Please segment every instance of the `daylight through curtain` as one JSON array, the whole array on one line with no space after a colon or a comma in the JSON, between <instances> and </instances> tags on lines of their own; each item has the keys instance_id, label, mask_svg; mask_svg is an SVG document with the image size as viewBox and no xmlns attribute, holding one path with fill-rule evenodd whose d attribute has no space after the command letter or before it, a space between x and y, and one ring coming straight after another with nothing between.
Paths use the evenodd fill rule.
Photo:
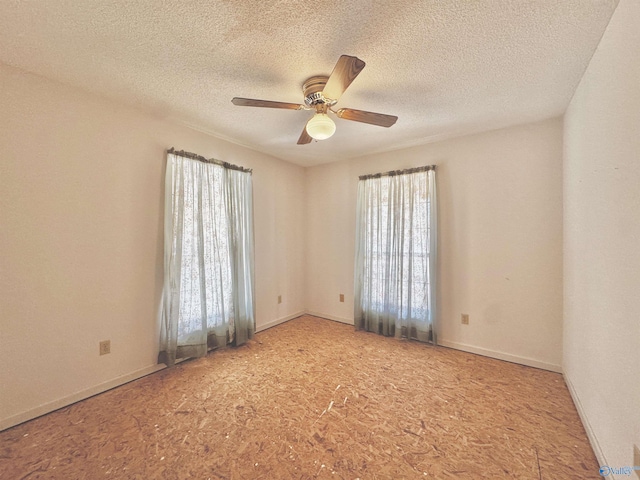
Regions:
<instances>
[{"instance_id":1,"label":"daylight through curtain","mask_svg":"<svg viewBox=\"0 0 640 480\"><path fill-rule=\"evenodd\" d=\"M165 194L165 235L164 284L161 314L161 340L159 362L171 365L179 358L204 356L208 349L229 344L239 345L251 338L255 329L254 313L252 179L251 172L219 162L207 161L194 155L170 150L167 155Z\"/></svg>"},{"instance_id":2,"label":"daylight through curtain","mask_svg":"<svg viewBox=\"0 0 640 480\"><path fill-rule=\"evenodd\" d=\"M358 185L357 202L355 283L355 328L374 332L387 336L403 337L436 343L436 269L437 207L436 200L435 167L425 167L406 171L361 177Z\"/></svg>"}]
</instances>

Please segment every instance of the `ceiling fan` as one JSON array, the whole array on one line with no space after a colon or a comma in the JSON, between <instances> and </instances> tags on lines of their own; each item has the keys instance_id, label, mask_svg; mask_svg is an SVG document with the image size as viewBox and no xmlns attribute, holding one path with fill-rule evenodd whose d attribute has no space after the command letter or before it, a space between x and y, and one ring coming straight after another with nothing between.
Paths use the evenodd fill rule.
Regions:
<instances>
[{"instance_id":1,"label":"ceiling fan","mask_svg":"<svg viewBox=\"0 0 640 480\"><path fill-rule=\"evenodd\" d=\"M336 111L332 107L336 104L343 93L365 66L365 62L353 56L341 55L330 76L314 76L307 79L302 86L304 98L304 104L299 104L234 97L232 103L239 106L263 107L296 110L314 110L315 114L306 124L297 142L298 145L311 143L312 139L323 140L332 136L336 128L335 124L328 114L329 111L339 118L386 127L390 127L396 122L398 117L389 115L347 108L342 108Z\"/></svg>"}]
</instances>

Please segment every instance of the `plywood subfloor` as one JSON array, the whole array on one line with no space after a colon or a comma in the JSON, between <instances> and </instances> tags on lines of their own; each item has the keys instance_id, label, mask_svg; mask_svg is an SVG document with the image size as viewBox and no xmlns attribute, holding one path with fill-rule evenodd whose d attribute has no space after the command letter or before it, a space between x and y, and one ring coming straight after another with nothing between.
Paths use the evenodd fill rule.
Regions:
<instances>
[{"instance_id":1,"label":"plywood subfloor","mask_svg":"<svg viewBox=\"0 0 640 480\"><path fill-rule=\"evenodd\" d=\"M247 346L217 351L204 358L186 362L0 433L0 470L2 478L123 479L353 479L448 478L599 479L597 463L561 375L452 350L355 331L352 327L307 315L258 334Z\"/></svg>"}]
</instances>

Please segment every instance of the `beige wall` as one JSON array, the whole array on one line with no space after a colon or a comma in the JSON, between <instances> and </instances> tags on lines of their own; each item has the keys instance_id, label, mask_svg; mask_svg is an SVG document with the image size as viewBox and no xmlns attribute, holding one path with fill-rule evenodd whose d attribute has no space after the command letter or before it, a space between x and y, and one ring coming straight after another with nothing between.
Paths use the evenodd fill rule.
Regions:
<instances>
[{"instance_id":1,"label":"beige wall","mask_svg":"<svg viewBox=\"0 0 640 480\"><path fill-rule=\"evenodd\" d=\"M617 467L633 465L633 444L640 446L640 382L637 375L640 361L640 164L640 4L637 0L621 0L565 115L564 206L565 216L564 239L564 348L563 369L601 464Z\"/></svg>"},{"instance_id":2,"label":"beige wall","mask_svg":"<svg viewBox=\"0 0 640 480\"><path fill-rule=\"evenodd\" d=\"M162 229L164 149L173 146L254 169L256 306L259 329L304 311L304 197L305 174L302 168L208 136L159 118L0 64L0 177L3 189L0 198L0 351L4 360L0 373L0 428L153 369L158 351L157 309L162 285ZM111 355L98 356L98 342L111 339ZM276 296L282 294L283 302L278 306Z\"/></svg>"},{"instance_id":3,"label":"beige wall","mask_svg":"<svg viewBox=\"0 0 640 480\"><path fill-rule=\"evenodd\" d=\"M353 272L356 188L359 175L436 163L439 206L439 269L440 341L445 345L559 371L561 362L562 268L562 125L560 118L547 121L494 131L385 154L314 167L307 170L307 287L307 309L320 315L348 322L353 322ZM466 326L460 323L461 312L470 314L470 324ZM346 294L345 304L338 301L340 292Z\"/></svg>"}]
</instances>

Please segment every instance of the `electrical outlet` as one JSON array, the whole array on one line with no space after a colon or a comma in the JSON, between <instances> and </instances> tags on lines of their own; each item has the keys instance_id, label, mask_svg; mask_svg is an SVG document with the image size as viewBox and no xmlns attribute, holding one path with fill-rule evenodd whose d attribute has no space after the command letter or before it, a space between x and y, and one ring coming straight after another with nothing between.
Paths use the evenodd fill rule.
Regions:
<instances>
[{"instance_id":1,"label":"electrical outlet","mask_svg":"<svg viewBox=\"0 0 640 480\"><path fill-rule=\"evenodd\" d=\"M340 294L339 296L339 300L340 302L344 302L344 294Z\"/></svg>"},{"instance_id":2,"label":"electrical outlet","mask_svg":"<svg viewBox=\"0 0 640 480\"><path fill-rule=\"evenodd\" d=\"M469 314L461 314L461 323L465 325L468 325L469 323Z\"/></svg>"},{"instance_id":3,"label":"electrical outlet","mask_svg":"<svg viewBox=\"0 0 640 480\"><path fill-rule=\"evenodd\" d=\"M109 354L110 352L110 340L108 340L100 342L99 347L99 354L102 355Z\"/></svg>"},{"instance_id":4,"label":"electrical outlet","mask_svg":"<svg viewBox=\"0 0 640 480\"><path fill-rule=\"evenodd\" d=\"M633 466L636 474L640 479L640 449L638 445L634 445L634 454L633 458L634 464Z\"/></svg>"},{"instance_id":5,"label":"electrical outlet","mask_svg":"<svg viewBox=\"0 0 640 480\"><path fill-rule=\"evenodd\" d=\"M277 303L280 304L282 303L282 296L280 295L278 295L277 299Z\"/></svg>"}]
</instances>

